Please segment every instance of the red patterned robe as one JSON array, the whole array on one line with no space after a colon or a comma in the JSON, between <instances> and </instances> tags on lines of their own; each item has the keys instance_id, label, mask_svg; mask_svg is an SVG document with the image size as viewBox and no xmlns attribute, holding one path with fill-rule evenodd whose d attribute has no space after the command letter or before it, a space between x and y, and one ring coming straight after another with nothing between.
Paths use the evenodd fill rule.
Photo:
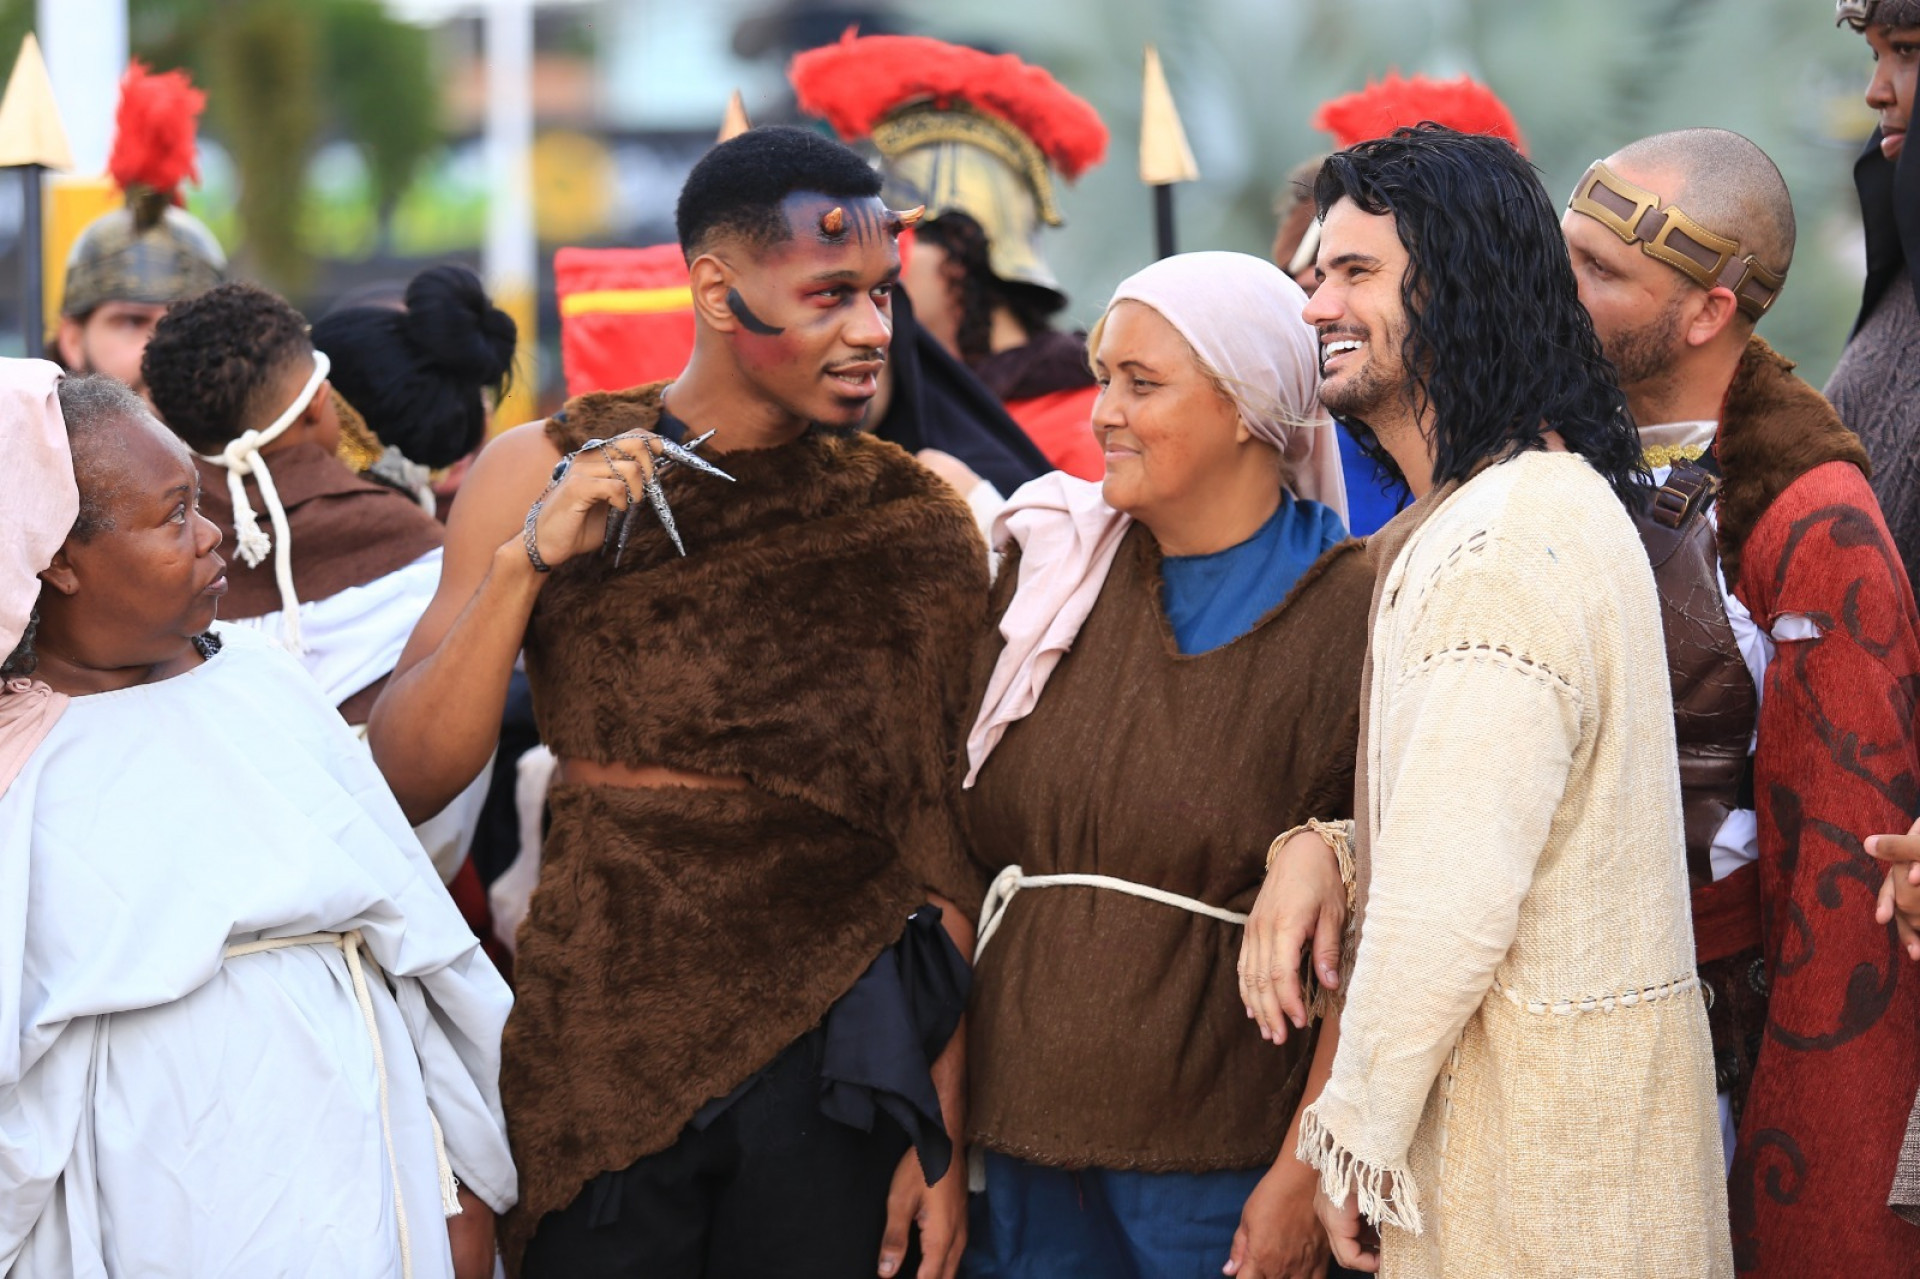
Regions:
<instances>
[{"instance_id":1,"label":"red patterned robe","mask_svg":"<svg viewBox=\"0 0 1920 1279\"><path fill-rule=\"evenodd\" d=\"M1741 1126L1730 1191L1737 1270L1782 1279L1920 1275L1920 1231L1886 1207L1890 1184L1920 1076L1920 968L1904 958L1893 931L1872 918L1884 870L1862 848L1869 834L1906 831L1920 811L1920 742L1916 741L1916 697L1920 692L1920 624L1907 576L1867 480L1865 452L1817 392L1789 373L1792 366L1756 340L1731 389L1715 450L1725 478L1720 510L1723 568L1762 631L1775 635L1776 653L1767 670L1754 765L1766 966L1772 988L1766 1030Z\"/></svg>"}]
</instances>

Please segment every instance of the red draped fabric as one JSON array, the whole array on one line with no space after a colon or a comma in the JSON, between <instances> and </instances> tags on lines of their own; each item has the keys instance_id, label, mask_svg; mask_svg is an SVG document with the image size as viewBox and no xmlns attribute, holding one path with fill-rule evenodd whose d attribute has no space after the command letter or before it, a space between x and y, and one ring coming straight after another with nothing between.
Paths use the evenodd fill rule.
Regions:
<instances>
[{"instance_id":1,"label":"red draped fabric","mask_svg":"<svg viewBox=\"0 0 1920 1279\"><path fill-rule=\"evenodd\" d=\"M1831 1275L1859 1279L1920 1274L1920 1231L1885 1206L1910 1107L1920 1082L1920 967L1905 959L1892 930L1872 917L1883 870L1862 848L1866 835L1907 830L1920 810L1920 746L1916 742L1916 694L1920 692L1920 623L1906 573L1863 473L1849 462L1831 460L1801 474L1767 509L1745 544L1738 593L1765 632L1785 617L1803 615L1819 637L1781 640L1767 673L1755 764L1765 956L1772 989L1767 1028L1742 1122L1730 1191L1737 1270L1791 1279Z\"/></svg>"},{"instance_id":2,"label":"red draped fabric","mask_svg":"<svg viewBox=\"0 0 1920 1279\"><path fill-rule=\"evenodd\" d=\"M643 248L563 248L556 253L555 271L561 321L562 359L569 397L600 390L619 390L675 377L682 371L694 347L694 325L687 268L677 243Z\"/></svg>"}]
</instances>

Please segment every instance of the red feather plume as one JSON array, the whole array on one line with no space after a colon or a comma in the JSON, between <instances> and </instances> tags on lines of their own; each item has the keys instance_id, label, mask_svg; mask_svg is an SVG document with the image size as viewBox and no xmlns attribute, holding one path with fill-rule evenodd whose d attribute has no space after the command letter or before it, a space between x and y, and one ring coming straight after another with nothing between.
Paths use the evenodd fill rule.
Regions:
<instances>
[{"instance_id":1,"label":"red feather plume","mask_svg":"<svg viewBox=\"0 0 1920 1279\"><path fill-rule=\"evenodd\" d=\"M185 70L154 74L136 60L130 64L122 80L116 118L116 134L108 166L112 177L124 191L144 185L181 204L180 187L187 178L199 181L196 159L197 118L205 106L205 93L194 88Z\"/></svg>"},{"instance_id":2,"label":"red feather plume","mask_svg":"<svg viewBox=\"0 0 1920 1279\"><path fill-rule=\"evenodd\" d=\"M1525 155L1527 147L1512 114L1491 89L1465 75L1443 82L1419 74L1407 79L1392 71L1386 77L1363 90L1323 102L1314 118L1313 127L1333 134L1337 147L1344 149L1392 133L1396 128L1431 121L1465 133L1488 134L1505 139Z\"/></svg>"},{"instance_id":3,"label":"red feather plume","mask_svg":"<svg viewBox=\"0 0 1920 1279\"><path fill-rule=\"evenodd\" d=\"M825 118L847 142L869 136L875 125L896 109L918 99L931 99L944 107L962 103L1007 122L1028 136L1058 172L1073 180L1105 158L1109 132L1092 106L1060 85L1048 72L1011 54L994 55L927 37L887 35L860 37L850 28L839 42L800 53L791 61L789 76L803 111Z\"/></svg>"}]
</instances>

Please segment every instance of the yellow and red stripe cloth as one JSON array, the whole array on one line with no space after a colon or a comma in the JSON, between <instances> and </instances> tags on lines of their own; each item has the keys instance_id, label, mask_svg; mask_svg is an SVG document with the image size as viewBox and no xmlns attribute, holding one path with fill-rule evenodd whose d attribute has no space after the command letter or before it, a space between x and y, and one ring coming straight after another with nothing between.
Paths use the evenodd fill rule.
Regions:
<instances>
[{"instance_id":1,"label":"yellow and red stripe cloth","mask_svg":"<svg viewBox=\"0 0 1920 1279\"><path fill-rule=\"evenodd\" d=\"M562 248L555 256L555 273L561 323L562 362L569 397L600 390L616 390L676 376L686 364L694 344L694 324L687 268L677 243L641 248Z\"/></svg>"}]
</instances>

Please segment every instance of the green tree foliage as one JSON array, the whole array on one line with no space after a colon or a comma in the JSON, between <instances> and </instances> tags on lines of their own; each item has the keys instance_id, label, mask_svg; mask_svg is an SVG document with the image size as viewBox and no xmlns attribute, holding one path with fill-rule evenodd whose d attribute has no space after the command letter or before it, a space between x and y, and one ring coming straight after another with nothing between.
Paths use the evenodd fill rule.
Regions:
<instances>
[{"instance_id":1,"label":"green tree foliage","mask_svg":"<svg viewBox=\"0 0 1920 1279\"><path fill-rule=\"evenodd\" d=\"M309 163L316 148L329 138L345 138L360 149L371 177L383 239L393 211L423 160L442 140L430 34L390 16L379 0L129 0L130 38L134 55L159 70L183 66L209 94L203 127L231 153L240 179L239 214L243 270L284 291L298 293L312 269L299 229ZM34 22L35 0L0 0L0 57L9 60Z\"/></svg>"},{"instance_id":2,"label":"green tree foliage","mask_svg":"<svg viewBox=\"0 0 1920 1279\"><path fill-rule=\"evenodd\" d=\"M224 13L203 30L208 114L231 152L240 177L237 211L247 240L242 247L255 271L284 292L297 293L306 285L310 262L299 243L298 226L306 167L317 138L321 114L318 6L307 0L247 0L220 6Z\"/></svg>"},{"instance_id":3,"label":"green tree foliage","mask_svg":"<svg viewBox=\"0 0 1920 1279\"><path fill-rule=\"evenodd\" d=\"M383 241L387 236L394 209L412 181L420 163L441 141L437 79L433 76L429 32L391 19L378 0L330 0L319 12L326 58L324 74L329 100L338 114L337 126L362 149L371 176Z\"/></svg>"}]
</instances>

